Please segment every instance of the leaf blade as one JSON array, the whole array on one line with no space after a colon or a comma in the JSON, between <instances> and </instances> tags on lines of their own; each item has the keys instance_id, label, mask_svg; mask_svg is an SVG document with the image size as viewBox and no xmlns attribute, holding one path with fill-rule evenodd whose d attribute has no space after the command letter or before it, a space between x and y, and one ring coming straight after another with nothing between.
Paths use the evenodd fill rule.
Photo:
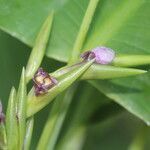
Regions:
<instances>
[{"instance_id":1,"label":"leaf blade","mask_svg":"<svg viewBox=\"0 0 150 150\"><path fill-rule=\"evenodd\" d=\"M41 28L35 41L35 43L30 55L27 65L26 70L26 79L27 83L30 79L32 79L33 76L39 67L45 54L46 48L50 34L53 20L53 13L51 13L46 19Z\"/></svg>"},{"instance_id":2,"label":"leaf blade","mask_svg":"<svg viewBox=\"0 0 150 150\"><path fill-rule=\"evenodd\" d=\"M27 95L26 91L27 93L26 88L26 79L25 74L25 70L23 67L20 81L18 92L17 95L18 103L17 112L18 120L19 136L19 148L22 149L23 147L24 140L26 127L26 95Z\"/></svg>"},{"instance_id":3,"label":"leaf blade","mask_svg":"<svg viewBox=\"0 0 150 150\"><path fill-rule=\"evenodd\" d=\"M6 119L6 126L7 138L8 148L9 150L13 149L17 149L18 147L18 139L19 141L18 134L18 128L17 124L16 111L16 103L17 105L16 101L17 103L16 98L16 91L14 87L11 90L9 99L7 108Z\"/></svg>"}]
</instances>

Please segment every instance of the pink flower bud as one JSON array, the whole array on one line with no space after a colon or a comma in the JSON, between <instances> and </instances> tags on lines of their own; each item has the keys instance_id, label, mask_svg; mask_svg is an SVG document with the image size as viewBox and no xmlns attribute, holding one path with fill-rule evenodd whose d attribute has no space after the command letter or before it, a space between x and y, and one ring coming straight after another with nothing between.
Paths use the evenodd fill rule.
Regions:
<instances>
[{"instance_id":1,"label":"pink flower bud","mask_svg":"<svg viewBox=\"0 0 150 150\"><path fill-rule=\"evenodd\" d=\"M112 62L115 57L115 53L111 48L103 47L97 47L95 48L90 51L88 51L82 54L81 56L84 60L88 61L94 58L95 58L95 62L99 64L108 64Z\"/></svg>"}]
</instances>

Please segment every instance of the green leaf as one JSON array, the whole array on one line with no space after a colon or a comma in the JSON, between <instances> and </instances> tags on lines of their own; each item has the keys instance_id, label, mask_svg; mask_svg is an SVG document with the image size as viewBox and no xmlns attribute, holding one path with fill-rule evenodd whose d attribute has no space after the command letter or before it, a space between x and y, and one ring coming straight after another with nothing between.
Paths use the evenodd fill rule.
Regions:
<instances>
[{"instance_id":1,"label":"green leaf","mask_svg":"<svg viewBox=\"0 0 150 150\"><path fill-rule=\"evenodd\" d=\"M19 1L15 0L12 2L10 1L6 3L4 0L2 0L0 7L0 28L21 40L22 41L31 46L33 46L37 34L44 20L48 15L51 10L55 10L57 18L55 17L53 29L50 41L49 46L48 44L47 56L54 56L54 58L56 58L60 60L66 60L71 53L70 49L72 48L75 39L77 34L88 3L88 0L84 1L78 1L80 0L73 1L67 0L63 1L57 0L46 0L43 2L39 0L25 1ZM70 18L70 14L75 15L75 16ZM6 7L9 9L4 9ZM70 25L72 26L70 29ZM54 43L51 45L50 43ZM74 18L76 19L71 19ZM68 30L63 30L66 29Z\"/></svg>"},{"instance_id":2,"label":"green leaf","mask_svg":"<svg viewBox=\"0 0 150 150\"><path fill-rule=\"evenodd\" d=\"M42 26L38 35L35 41L35 43L30 55L28 63L26 69L26 79L27 83L30 79L32 79L33 76L39 67L45 54L45 52L48 41L51 29L53 18L53 13L51 13L47 18Z\"/></svg>"},{"instance_id":3,"label":"green leaf","mask_svg":"<svg viewBox=\"0 0 150 150\"><path fill-rule=\"evenodd\" d=\"M19 136L19 148L22 149L23 147L24 140L25 136L26 128L26 104L27 106L26 102L27 104L26 99L27 101L26 94L27 94L26 91L27 93L26 88L26 82L25 77L26 79L25 74L25 69L23 68L21 77L18 91L17 96L18 101L17 112L18 120Z\"/></svg>"},{"instance_id":4,"label":"green leaf","mask_svg":"<svg viewBox=\"0 0 150 150\"><path fill-rule=\"evenodd\" d=\"M96 150L100 149L107 150L128 150L128 148L130 144L135 137L135 136L140 128L143 126L143 122L136 118L132 115L126 112L122 113L117 115L117 116L110 119L104 121L104 122L97 124L94 126L89 127L86 135L86 141L84 142L84 146L81 148L84 150L89 150L93 149ZM149 143L149 139L145 139L145 143ZM150 147L145 148L141 150L148 150L149 148ZM149 131L148 134L150 133Z\"/></svg>"},{"instance_id":5,"label":"green leaf","mask_svg":"<svg viewBox=\"0 0 150 150\"><path fill-rule=\"evenodd\" d=\"M150 115L149 117L150 111L150 100L149 102L150 96L149 92L150 86L150 85L148 81L150 76L150 75L149 71L147 74L140 76L127 78L121 79L116 79L108 81L90 81L91 84L106 95L107 96L112 99L119 104L125 108L130 112L137 116L147 123L147 125L150 125Z\"/></svg>"},{"instance_id":6,"label":"green leaf","mask_svg":"<svg viewBox=\"0 0 150 150\"><path fill-rule=\"evenodd\" d=\"M52 0L51 1L47 0L43 2L39 0L25 1L18 1L16 0L7 2L2 0L0 7L0 27L4 30L26 43L33 46L35 38L44 19L48 15L50 10L54 9L56 13L53 29L50 41L46 55L62 61L67 61L69 56L70 56L72 47L77 35L84 15L88 4L89 0L79 1L81 0L73 0L75 1L68 0L60 2L59 0L54 1ZM149 26L149 10L150 5L148 0L143 1L139 0L125 0L127 1L114 0L113 3L108 0L102 0L98 5L94 19L88 36L86 42L84 49L89 49L95 47L99 45L107 45L115 49L117 49L117 53L147 53L150 46L148 41L150 34L149 30L147 30Z\"/></svg>"},{"instance_id":7,"label":"green leaf","mask_svg":"<svg viewBox=\"0 0 150 150\"><path fill-rule=\"evenodd\" d=\"M125 68L117 67L110 66L100 65L94 65L88 70L87 71L85 74L84 73L81 79L87 80L88 79L110 79L124 77L136 75L146 73L146 71L138 69Z\"/></svg>"},{"instance_id":8,"label":"green leaf","mask_svg":"<svg viewBox=\"0 0 150 150\"><path fill-rule=\"evenodd\" d=\"M59 79L58 78L58 83L52 88L44 95L38 96L35 95L34 90L34 89L31 90L28 96L28 102L27 113L27 117L31 116L32 115L37 112L45 106L51 101L59 94L67 88L76 80L91 66L94 61L95 60L92 60L88 62L75 69L71 72L70 72L67 74L66 74Z\"/></svg>"},{"instance_id":9,"label":"green leaf","mask_svg":"<svg viewBox=\"0 0 150 150\"><path fill-rule=\"evenodd\" d=\"M107 65L93 64L92 64L90 68L82 75L81 79L85 80L90 79L111 79L115 78L131 76L141 74L146 73L146 71L138 69L124 68L111 66ZM78 64L70 66L66 66L57 70L54 72L49 75L51 75L55 77L56 78L58 78L63 75L74 69L79 67L85 63L78 63Z\"/></svg>"},{"instance_id":10,"label":"green leaf","mask_svg":"<svg viewBox=\"0 0 150 150\"><path fill-rule=\"evenodd\" d=\"M14 87L13 87L10 93L10 95L7 108L6 119L6 124L7 140L8 150L14 149L18 149L18 143L19 145L18 140L19 140L18 135L17 117L16 116L16 106L17 102L16 97L16 91Z\"/></svg>"},{"instance_id":11,"label":"green leaf","mask_svg":"<svg viewBox=\"0 0 150 150\"><path fill-rule=\"evenodd\" d=\"M31 141L32 139L32 135L34 123L34 117L30 117L27 121L26 126L26 131L24 143L24 150L29 150L30 148Z\"/></svg>"}]
</instances>

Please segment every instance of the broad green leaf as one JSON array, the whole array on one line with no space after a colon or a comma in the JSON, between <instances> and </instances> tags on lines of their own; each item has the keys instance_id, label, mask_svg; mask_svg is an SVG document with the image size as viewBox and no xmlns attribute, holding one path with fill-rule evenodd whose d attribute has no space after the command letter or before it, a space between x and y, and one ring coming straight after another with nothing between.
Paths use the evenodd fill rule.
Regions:
<instances>
[{"instance_id":1,"label":"broad green leaf","mask_svg":"<svg viewBox=\"0 0 150 150\"><path fill-rule=\"evenodd\" d=\"M26 132L24 142L24 150L29 150L30 148L31 141L32 139L32 135L34 123L34 117L30 117L27 121L26 126Z\"/></svg>"},{"instance_id":2,"label":"broad green leaf","mask_svg":"<svg viewBox=\"0 0 150 150\"><path fill-rule=\"evenodd\" d=\"M149 81L150 77L150 73L148 72L147 74L140 76L127 78L121 79L116 79L108 81L90 81L91 84L106 95L107 96L112 99L116 102L124 107L129 111L140 118L144 121L149 125L150 125L150 93L150 85L148 81Z\"/></svg>"},{"instance_id":3,"label":"broad green leaf","mask_svg":"<svg viewBox=\"0 0 150 150\"><path fill-rule=\"evenodd\" d=\"M19 145L18 140L19 140L18 135L18 128L17 124L16 109L17 100L16 97L16 91L14 87L13 87L10 93L10 95L7 108L6 119L6 124L7 140L8 150L14 149L18 149L18 143Z\"/></svg>"},{"instance_id":4,"label":"broad green leaf","mask_svg":"<svg viewBox=\"0 0 150 150\"><path fill-rule=\"evenodd\" d=\"M47 18L43 24L37 37L35 41L35 43L30 55L27 65L26 70L26 82L27 82L31 79L32 79L35 73L39 67L42 61L45 54L46 47L48 42L51 29L53 18L53 13L51 13Z\"/></svg>"},{"instance_id":5,"label":"broad green leaf","mask_svg":"<svg viewBox=\"0 0 150 150\"><path fill-rule=\"evenodd\" d=\"M104 122L89 127L87 132L86 133L86 139L83 147L82 150L100 150L98 149L107 150L128 150L128 149L130 145L141 128L142 127L144 126L143 122L136 118L132 115L126 112L120 114L114 118L109 119L104 121ZM146 143L148 144L149 143L149 139L148 138L150 134L149 135L150 131L148 126L147 128L145 124L145 127L147 131L148 137L144 139L145 141L145 145ZM149 150L150 146L149 144L147 148L146 147L140 150Z\"/></svg>"},{"instance_id":6,"label":"broad green leaf","mask_svg":"<svg viewBox=\"0 0 150 150\"><path fill-rule=\"evenodd\" d=\"M44 107L45 106L51 101L59 94L65 90L67 88L76 80L91 66L94 60L92 60L88 62L75 69L71 72L70 72L67 74L66 74L59 79L58 78L58 83L53 87L45 94L44 95L36 96L34 92L34 89L32 89L28 95L28 99L27 112L27 117L28 117L34 114Z\"/></svg>"},{"instance_id":7,"label":"broad green leaf","mask_svg":"<svg viewBox=\"0 0 150 150\"><path fill-rule=\"evenodd\" d=\"M52 0L48 1L49 0L43 1L38 0L26 1L19 1L15 0L6 2L5 0L1 0L0 11L0 26L1 28L29 45L34 45L34 41L39 29L50 10L54 9L56 12L53 29L49 45L46 55L62 61L67 61L69 56L70 56L72 47L79 29L88 4L89 0L82 0L84 1L76 0L72 1L72 0L57 1ZM150 47L148 40L150 35L150 33L148 29L149 25L149 10L150 5L148 0L143 1L139 0L125 0L127 1L114 0L113 2L109 0L101 0L98 5L97 11L91 26L90 30L84 49L89 49L95 47L99 45L106 45L116 49L117 53L140 53L142 54L147 53Z\"/></svg>"},{"instance_id":8,"label":"broad green leaf","mask_svg":"<svg viewBox=\"0 0 150 150\"><path fill-rule=\"evenodd\" d=\"M55 15L54 24L48 48L47 55L48 56L53 56L53 58L58 58L56 59L65 61L71 53L70 49L72 49L74 41L76 38L76 36L80 27L81 22L87 7L89 0L82 0L84 1L76 0L75 1L69 0L56 0L45 0L44 2L39 0L25 1L19 1L15 0L6 2L5 0L1 0L0 11L0 27L5 31L16 37L27 44L31 46L33 46L37 34L41 26L45 19L48 15L51 10L53 10L56 12ZM8 8L6 9L3 8ZM73 15L74 17L71 16Z\"/></svg>"},{"instance_id":9,"label":"broad green leaf","mask_svg":"<svg viewBox=\"0 0 150 150\"><path fill-rule=\"evenodd\" d=\"M138 69L125 68L117 67L101 65L93 65L89 70L88 69L86 73L85 71L85 75L84 73L81 79L87 80L88 78L88 80L91 79L110 79L124 77L136 75L146 73L146 71Z\"/></svg>"},{"instance_id":10,"label":"broad green leaf","mask_svg":"<svg viewBox=\"0 0 150 150\"><path fill-rule=\"evenodd\" d=\"M22 149L23 147L24 140L25 136L26 128L26 112L27 98L26 93L27 95L26 91L27 93L26 89L27 91L26 87L26 83L25 70L23 67L21 77L19 85L18 93L17 94L17 98L18 102L17 109L18 125L19 133L19 148Z\"/></svg>"}]
</instances>

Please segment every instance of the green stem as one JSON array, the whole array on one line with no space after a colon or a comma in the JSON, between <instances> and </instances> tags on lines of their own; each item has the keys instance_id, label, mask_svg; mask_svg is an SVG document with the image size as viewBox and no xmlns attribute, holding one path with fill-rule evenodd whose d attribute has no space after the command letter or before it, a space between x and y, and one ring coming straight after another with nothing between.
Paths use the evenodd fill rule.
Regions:
<instances>
[{"instance_id":1,"label":"green stem","mask_svg":"<svg viewBox=\"0 0 150 150\"><path fill-rule=\"evenodd\" d=\"M26 133L24 143L24 150L29 150L30 148L31 141L33 129L34 123L34 117L30 117L27 121L26 129Z\"/></svg>"},{"instance_id":2,"label":"green stem","mask_svg":"<svg viewBox=\"0 0 150 150\"><path fill-rule=\"evenodd\" d=\"M42 135L38 144L38 146L37 150L39 150L44 149L44 150L48 149L49 150L53 150L55 146L59 133L67 112L66 110L67 110L70 104L71 100L73 97L76 88L76 84L75 86L72 86L67 92L63 92L59 97L58 96L54 102L51 112L44 129Z\"/></svg>"},{"instance_id":3,"label":"green stem","mask_svg":"<svg viewBox=\"0 0 150 150\"><path fill-rule=\"evenodd\" d=\"M82 22L79 32L77 36L77 38L74 45L71 57L70 58L69 63L73 63L77 60L79 56L85 40L89 29L91 23L94 15L94 13L96 9L97 3L98 5L99 0L90 0L89 4Z\"/></svg>"}]
</instances>

